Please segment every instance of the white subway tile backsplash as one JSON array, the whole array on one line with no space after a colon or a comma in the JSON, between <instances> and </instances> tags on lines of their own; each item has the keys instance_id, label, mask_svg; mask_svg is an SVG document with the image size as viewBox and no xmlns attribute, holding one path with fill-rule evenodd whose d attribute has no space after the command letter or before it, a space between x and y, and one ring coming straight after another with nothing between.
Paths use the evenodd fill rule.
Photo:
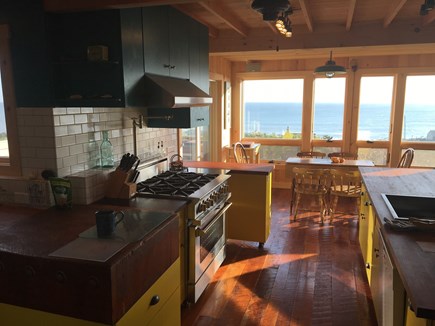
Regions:
<instances>
[{"instance_id":1,"label":"white subway tile backsplash","mask_svg":"<svg viewBox=\"0 0 435 326\"><path fill-rule=\"evenodd\" d=\"M64 167L70 167L74 166L78 164L78 160L76 155L71 156L65 157L63 159L63 163ZM79 171L71 171L70 174L73 173L77 172Z\"/></svg>"},{"instance_id":2,"label":"white subway tile backsplash","mask_svg":"<svg viewBox=\"0 0 435 326\"><path fill-rule=\"evenodd\" d=\"M67 126L68 135L73 135L80 134L82 133L82 129L81 125L71 125Z\"/></svg>"},{"instance_id":3,"label":"white subway tile backsplash","mask_svg":"<svg viewBox=\"0 0 435 326\"><path fill-rule=\"evenodd\" d=\"M75 144L77 145L70 146L70 155L75 155L82 154L84 153L83 144Z\"/></svg>"},{"instance_id":4,"label":"white subway tile backsplash","mask_svg":"<svg viewBox=\"0 0 435 326\"><path fill-rule=\"evenodd\" d=\"M76 114L78 115L74 115L74 123L77 124L87 123L88 121L88 115L86 114Z\"/></svg>"},{"instance_id":5,"label":"white subway tile backsplash","mask_svg":"<svg viewBox=\"0 0 435 326\"><path fill-rule=\"evenodd\" d=\"M71 115L74 114L78 114L82 111L80 110L82 109L74 107L72 108L67 108L67 114Z\"/></svg>"},{"instance_id":6,"label":"white subway tile backsplash","mask_svg":"<svg viewBox=\"0 0 435 326\"><path fill-rule=\"evenodd\" d=\"M55 126L55 128L54 132L56 137L63 136L69 135L68 134L68 128L65 126Z\"/></svg>"},{"instance_id":7,"label":"white subway tile backsplash","mask_svg":"<svg viewBox=\"0 0 435 326\"><path fill-rule=\"evenodd\" d=\"M72 115L61 115L60 118L60 124L63 125L70 125L74 124L74 116Z\"/></svg>"},{"instance_id":8,"label":"white subway tile backsplash","mask_svg":"<svg viewBox=\"0 0 435 326\"><path fill-rule=\"evenodd\" d=\"M68 135L70 136L65 136L61 137L61 140L62 146L67 146L74 145L75 143L75 136L73 135Z\"/></svg>"},{"instance_id":9,"label":"white subway tile backsplash","mask_svg":"<svg viewBox=\"0 0 435 326\"><path fill-rule=\"evenodd\" d=\"M94 112L94 109L90 107L82 107L80 110L81 113L89 114Z\"/></svg>"},{"instance_id":10,"label":"white subway tile backsplash","mask_svg":"<svg viewBox=\"0 0 435 326\"><path fill-rule=\"evenodd\" d=\"M95 125L91 123L86 123L88 124L83 124L81 125L82 131L83 133L87 133L96 131L96 129Z\"/></svg>"},{"instance_id":11,"label":"white subway tile backsplash","mask_svg":"<svg viewBox=\"0 0 435 326\"><path fill-rule=\"evenodd\" d=\"M66 108L62 108L56 107L54 108L53 109L53 114L56 115L63 115L67 113L67 109Z\"/></svg>"}]
</instances>

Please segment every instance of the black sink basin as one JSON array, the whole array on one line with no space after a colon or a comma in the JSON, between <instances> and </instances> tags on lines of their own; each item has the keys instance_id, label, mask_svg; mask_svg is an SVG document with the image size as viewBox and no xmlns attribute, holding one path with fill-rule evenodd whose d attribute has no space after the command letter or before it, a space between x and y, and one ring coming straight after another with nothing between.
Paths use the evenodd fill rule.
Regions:
<instances>
[{"instance_id":1,"label":"black sink basin","mask_svg":"<svg viewBox=\"0 0 435 326\"><path fill-rule=\"evenodd\" d=\"M408 220L410 217L414 217L422 219L435 220L435 197L412 196L394 195L386 194L382 194L383 198L393 217L393 218L398 219Z\"/></svg>"}]
</instances>

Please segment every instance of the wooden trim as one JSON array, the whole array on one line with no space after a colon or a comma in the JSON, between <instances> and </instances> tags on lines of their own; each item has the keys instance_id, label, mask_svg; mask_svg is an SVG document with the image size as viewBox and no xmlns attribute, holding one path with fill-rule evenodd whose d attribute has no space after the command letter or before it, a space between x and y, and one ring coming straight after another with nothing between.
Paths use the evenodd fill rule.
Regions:
<instances>
[{"instance_id":1,"label":"wooden trim","mask_svg":"<svg viewBox=\"0 0 435 326\"><path fill-rule=\"evenodd\" d=\"M9 25L0 25L0 54L1 76L3 91L3 96L8 139L9 153L9 159L2 162L0 162L0 174L7 176L17 176L21 175L21 159L19 143L19 138L17 124L17 110L16 106L14 85L9 40Z\"/></svg>"},{"instance_id":2,"label":"wooden trim","mask_svg":"<svg viewBox=\"0 0 435 326\"><path fill-rule=\"evenodd\" d=\"M401 156L401 136L403 125L404 104L405 100L406 82L406 76L403 74L398 74L395 79L393 95L391 122L390 147L389 149L390 155L390 159L389 166L393 167L397 166Z\"/></svg>"},{"instance_id":3,"label":"wooden trim","mask_svg":"<svg viewBox=\"0 0 435 326\"><path fill-rule=\"evenodd\" d=\"M302 140L301 151L311 151L311 145L313 138L312 129L314 109L313 100L314 77L312 73L311 75L304 78L303 101L302 124Z\"/></svg>"},{"instance_id":4,"label":"wooden trim","mask_svg":"<svg viewBox=\"0 0 435 326\"><path fill-rule=\"evenodd\" d=\"M349 3L348 12L346 22L346 31L350 31L354 15L355 11L356 4L356 0L350 0Z\"/></svg>"},{"instance_id":5,"label":"wooden trim","mask_svg":"<svg viewBox=\"0 0 435 326\"><path fill-rule=\"evenodd\" d=\"M396 0L395 2L394 0L390 6L388 13L386 14L384 19L383 26L384 28L388 27L393 20L397 15L402 8L403 6L408 0Z\"/></svg>"}]
</instances>

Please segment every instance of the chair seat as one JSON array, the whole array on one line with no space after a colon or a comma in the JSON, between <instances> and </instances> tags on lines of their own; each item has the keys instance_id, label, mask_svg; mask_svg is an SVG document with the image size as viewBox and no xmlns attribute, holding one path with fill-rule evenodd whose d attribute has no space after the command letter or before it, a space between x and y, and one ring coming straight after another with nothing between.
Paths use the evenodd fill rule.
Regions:
<instances>
[{"instance_id":1,"label":"chair seat","mask_svg":"<svg viewBox=\"0 0 435 326\"><path fill-rule=\"evenodd\" d=\"M297 185L295 191L298 193L310 195L317 195L326 194L327 192L327 188L326 186L317 184L318 185L312 184L308 184L310 185L302 185L304 186Z\"/></svg>"},{"instance_id":2,"label":"chair seat","mask_svg":"<svg viewBox=\"0 0 435 326\"><path fill-rule=\"evenodd\" d=\"M359 197L361 192L361 187L358 185L342 185L336 186L338 185L334 185L330 187L330 194L333 195L349 197Z\"/></svg>"}]
</instances>

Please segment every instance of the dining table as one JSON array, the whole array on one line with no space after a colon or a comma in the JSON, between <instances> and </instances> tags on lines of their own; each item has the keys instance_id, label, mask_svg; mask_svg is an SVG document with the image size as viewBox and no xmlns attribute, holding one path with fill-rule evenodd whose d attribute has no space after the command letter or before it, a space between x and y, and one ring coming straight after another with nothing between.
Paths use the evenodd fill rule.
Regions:
<instances>
[{"instance_id":1,"label":"dining table","mask_svg":"<svg viewBox=\"0 0 435 326\"><path fill-rule=\"evenodd\" d=\"M335 163L329 158L307 158L291 157L286 160L286 176L291 178L292 181L293 177L293 173L292 171L294 167L306 168L315 169L336 169L348 171L358 171L358 167L373 167L374 163L369 160L358 160L346 159L340 163Z\"/></svg>"}]
</instances>

